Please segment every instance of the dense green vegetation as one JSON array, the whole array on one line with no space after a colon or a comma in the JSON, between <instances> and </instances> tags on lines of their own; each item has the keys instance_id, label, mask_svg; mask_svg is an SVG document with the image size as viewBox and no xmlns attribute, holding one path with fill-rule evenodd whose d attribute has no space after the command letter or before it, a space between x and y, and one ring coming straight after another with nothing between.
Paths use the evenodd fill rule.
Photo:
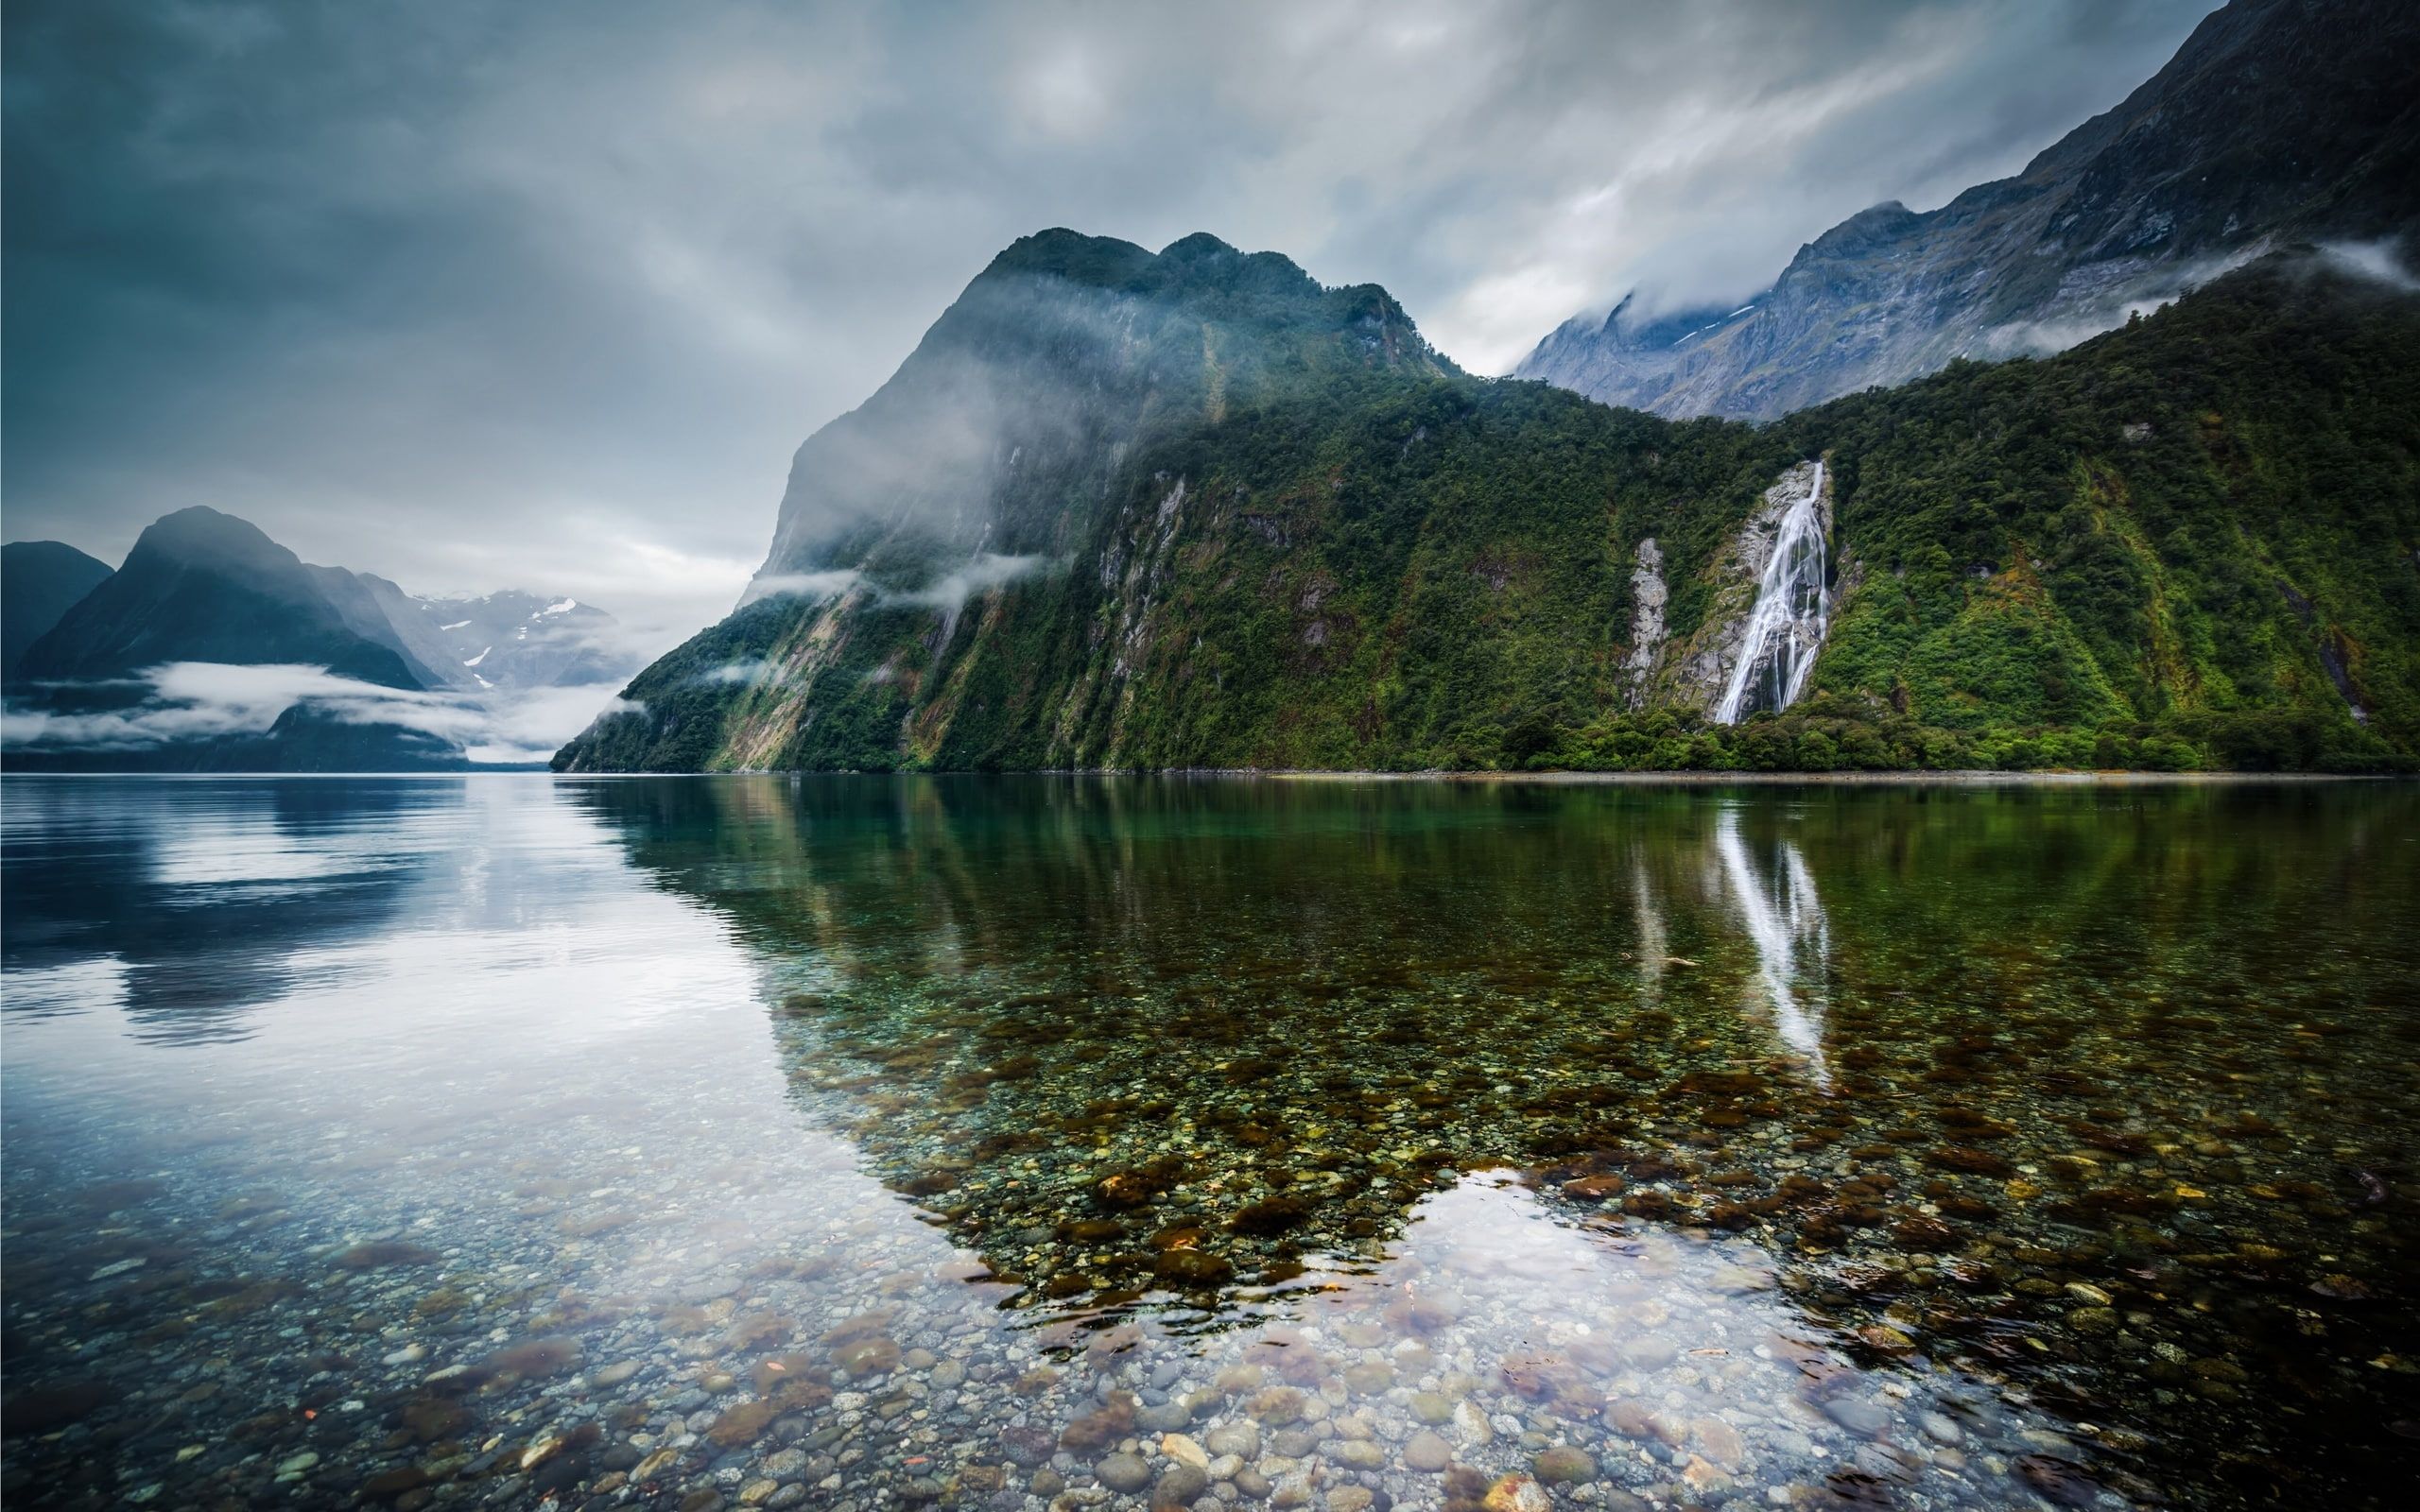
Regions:
<instances>
[{"instance_id":1,"label":"dense green vegetation","mask_svg":"<svg viewBox=\"0 0 2420 1512\"><path fill-rule=\"evenodd\" d=\"M2283 259L2222 282L2152 317L2050 361L1960 366L1929 381L1840 401L1780 427L1833 454L1841 487L1838 534L1864 569L1816 670L1819 689L1880 698L1924 724L1963 734L1976 751L2011 750L2045 765L2203 765L2259 768L2390 765L2420 745L2420 301Z\"/></svg>"},{"instance_id":2,"label":"dense green vegetation","mask_svg":"<svg viewBox=\"0 0 2420 1512\"><path fill-rule=\"evenodd\" d=\"M2420 300L2331 274L2310 258L2278 258L2052 360L1955 367L1919 384L1850 397L1764 428L1613 410L1540 384L1473 379L1429 358L1381 292L1323 290L1256 259L1204 259L1193 238L1184 286L1138 349L1149 358L1093 386L1122 404L1053 415L1054 436L1127 430L1132 449L1060 444L1003 487L1000 517L1047 567L959 605L916 601L875 581L925 582L943 561L863 530L832 563L868 568L849 593L762 602L693 642L631 685L642 711L609 716L558 760L583 769L1163 767L1855 769L2073 766L2403 769L2420 744ZM1809 697L1731 729L1707 722L1706 662L1743 601L1732 541L1783 469L1823 455L1834 476L1836 610ZM1631 665L1639 542L1659 543L1668 640ZM1102 260L1107 278L1144 284L1152 254L1074 239L1052 255ZM1007 338L961 320L959 360Z\"/></svg>"}]
</instances>

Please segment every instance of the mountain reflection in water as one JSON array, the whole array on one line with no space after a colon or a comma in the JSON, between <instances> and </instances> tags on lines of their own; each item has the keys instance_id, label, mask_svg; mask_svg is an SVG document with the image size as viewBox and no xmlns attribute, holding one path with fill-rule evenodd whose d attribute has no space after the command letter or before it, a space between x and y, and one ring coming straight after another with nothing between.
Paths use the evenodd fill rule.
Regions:
<instances>
[{"instance_id":1,"label":"mountain reflection in water","mask_svg":"<svg viewBox=\"0 0 2420 1512\"><path fill-rule=\"evenodd\" d=\"M2393 1503L2412 1401L2411 1216L2414 796L2403 787L1867 789L1045 779L9 782L7 951L9 1495L99 1506L121 1499L491 1502L996 1503L1041 1512L1062 1490L1362 1506L1535 1497L1684 1504L2256 1504L2285 1495Z\"/></svg>"},{"instance_id":2,"label":"mountain reflection in water","mask_svg":"<svg viewBox=\"0 0 2420 1512\"><path fill-rule=\"evenodd\" d=\"M2256 1477L2247 1352L2318 1393L2385 1388L2357 1326L2319 1387L2298 1307L2357 1251L2366 1297L2393 1273L2411 1228L2360 1208L2367 1169L2407 1158L2378 1129L2413 1127L2411 1086L2391 1069L2415 1031L2388 965L2415 944L2379 907L2413 859L2388 837L2409 794L2295 789L1693 790L1506 785L964 781L904 785L865 814L847 785L815 782L683 796L748 807L754 866L750 886L719 888L683 839L700 831L657 807L626 831L635 861L730 913L772 959L812 959L829 975L804 991L774 983L781 1046L804 1107L845 1121L877 1170L1021 1288L1011 1308L1101 1323L1141 1315L1180 1331L1253 1321L1295 1287L1389 1255L1423 1195L1498 1165L1610 1230L1742 1233L1787 1258L1802 1301L1866 1360L1944 1357L2071 1403L2119 1467L2225 1438ZM2284 1137L2322 1064L2332 1087L2326 1138Z\"/></svg>"}]
</instances>

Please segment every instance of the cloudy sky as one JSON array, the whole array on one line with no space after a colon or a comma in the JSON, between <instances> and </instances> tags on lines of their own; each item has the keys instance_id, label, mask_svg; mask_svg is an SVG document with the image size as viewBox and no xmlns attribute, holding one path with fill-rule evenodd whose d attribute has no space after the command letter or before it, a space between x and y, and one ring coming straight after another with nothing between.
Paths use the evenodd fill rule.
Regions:
<instances>
[{"instance_id":1,"label":"cloudy sky","mask_svg":"<svg viewBox=\"0 0 2420 1512\"><path fill-rule=\"evenodd\" d=\"M5 10L5 534L63 540L113 562L159 513L201 502L248 517L309 559L382 573L416 593L523 587L601 604L660 648L725 611L766 550L789 455L807 434L874 389L967 280L1016 235L1057 224L1159 247L1195 230L1289 254L1325 283L1384 283L1443 350L1478 371L1502 371L1561 319L1637 285L1669 301L1726 298L1761 288L1804 241L1862 206L1893 197L1924 209L2022 162L2157 70L2211 0L1737 0L1734 3L1293 0L1264 6L488 3L225 4L172 0L10 0Z\"/></svg>"}]
</instances>

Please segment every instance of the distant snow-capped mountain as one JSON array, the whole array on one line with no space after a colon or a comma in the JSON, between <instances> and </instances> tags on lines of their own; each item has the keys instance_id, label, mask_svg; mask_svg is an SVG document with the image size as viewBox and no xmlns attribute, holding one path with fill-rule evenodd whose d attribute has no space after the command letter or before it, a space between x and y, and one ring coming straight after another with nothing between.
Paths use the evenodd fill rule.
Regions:
<instances>
[{"instance_id":1,"label":"distant snow-capped mountain","mask_svg":"<svg viewBox=\"0 0 2420 1512\"><path fill-rule=\"evenodd\" d=\"M1859 212L1806 246L1766 291L1702 308L1657 312L1628 296L1608 315L1575 318L1545 338L1514 370L1611 404L1676 418L1707 414L1764 421L1870 387L1897 385L1963 357L1989 360L2057 351L2113 327L2275 247L2300 241L2372 244L2412 235L2412 186L2420 157L2420 8L2406 0L2235 0L2204 20L2168 65L2116 108L2079 127L2012 178L1973 187L1939 209L1918 214L1893 201Z\"/></svg>"},{"instance_id":2,"label":"distant snow-capped mountain","mask_svg":"<svg viewBox=\"0 0 2420 1512\"><path fill-rule=\"evenodd\" d=\"M403 595L397 589L395 601L386 604L389 617L422 662L443 672L457 687L507 689L583 685L623 680L638 669L639 661L622 648L619 622L604 610L567 596L550 597L512 589L478 597Z\"/></svg>"}]
</instances>

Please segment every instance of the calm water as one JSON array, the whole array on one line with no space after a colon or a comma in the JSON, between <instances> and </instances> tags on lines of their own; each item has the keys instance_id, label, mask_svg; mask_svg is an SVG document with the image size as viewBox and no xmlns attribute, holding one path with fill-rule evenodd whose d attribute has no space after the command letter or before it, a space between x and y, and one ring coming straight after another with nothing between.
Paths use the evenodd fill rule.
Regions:
<instances>
[{"instance_id":1,"label":"calm water","mask_svg":"<svg viewBox=\"0 0 2420 1512\"><path fill-rule=\"evenodd\" d=\"M2411 1294L2420 1153L2420 788L2389 785L1769 788L1028 779L498 779L24 780L5 783L5 1495L10 1506L1053 1506L1559 1507L2411 1505L2420 1460L2420 1312Z\"/></svg>"}]
</instances>

